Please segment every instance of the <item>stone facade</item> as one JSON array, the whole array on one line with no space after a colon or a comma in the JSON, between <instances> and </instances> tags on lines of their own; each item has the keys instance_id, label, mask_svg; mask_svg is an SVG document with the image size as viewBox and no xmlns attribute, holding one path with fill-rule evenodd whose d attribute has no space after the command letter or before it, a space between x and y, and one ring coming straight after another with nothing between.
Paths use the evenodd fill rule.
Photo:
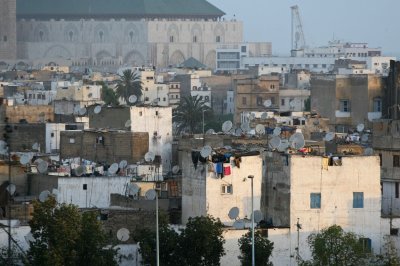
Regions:
<instances>
[{"instance_id":1,"label":"stone facade","mask_svg":"<svg viewBox=\"0 0 400 266\"><path fill-rule=\"evenodd\" d=\"M0 59L5 59L12 60L16 59L17 55L16 46L17 39L16 28L16 0L0 0L0 55Z\"/></svg>"}]
</instances>

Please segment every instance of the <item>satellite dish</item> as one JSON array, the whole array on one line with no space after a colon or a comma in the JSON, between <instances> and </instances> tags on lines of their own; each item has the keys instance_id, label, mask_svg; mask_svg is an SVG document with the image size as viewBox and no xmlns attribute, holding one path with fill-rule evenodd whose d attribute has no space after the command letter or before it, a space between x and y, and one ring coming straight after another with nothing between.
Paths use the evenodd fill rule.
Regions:
<instances>
[{"instance_id":1,"label":"satellite dish","mask_svg":"<svg viewBox=\"0 0 400 266\"><path fill-rule=\"evenodd\" d=\"M31 157L27 154L25 154L21 156L20 159L20 163L23 165L25 165L29 163L31 159Z\"/></svg>"},{"instance_id":2,"label":"satellite dish","mask_svg":"<svg viewBox=\"0 0 400 266\"><path fill-rule=\"evenodd\" d=\"M364 151L364 155L369 156L373 155L374 152L372 148L366 148Z\"/></svg>"},{"instance_id":3,"label":"satellite dish","mask_svg":"<svg viewBox=\"0 0 400 266\"><path fill-rule=\"evenodd\" d=\"M100 105L97 105L94 109L94 113L97 114L99 114L101 112L102 108Z\"/></svg>"},{"instance_id":4,"label":"satellite dish","mask_svg":"<svg viewBox=\"0 0 400 266\"><path fill-rule=\"evenodd\" d=\"M80 116L84 116L85 115L87 111L85 107L81 107L83 108L80 108L78 113L79 113Z\"/></svg>"},{"instance_id":5,"label":"satellite dish","mask_svg":"<svg viewBox=\"0 0 400 266\"><path fill-rule=\"evenodd\" d=\"M335 138L336 134L333 132L328 132L325 136L325 141L331 141Z\"/></svg>"},{"instance_id":6,"label":"satellite dish","mask_svg":"<svg viewBox=\"0 0 400 266\"><path fill-rule=\"evenodd\" d=\"M47 190L43 191L39 194L39 201L41 202L45 202L47 200L51 193Z\"/></svg>"},{"instance_id":7,"label":"satellite dish","mask_svg":"<svg viewBox=\"0 0 400 266\"><path fill-rule=\"evenodd\" d=\"M264 120L266 120L268 118L268 114L265 112L264 111L261 115L261 119Z\"/></svg>"},{"instance_id":8,"label":"satellite dish","mask_svg":"<svg viewBox=\"0 0 400 266\"><path fill-rule=\"evenodd\" d=\"M229 218L233 220L237 218L239 214L239 209L238 207L234 207L232 208L231 208L228 214Z\"/></svg>"},{"instance_id":9,"label":"satellite dish","mask_svg":"<svg viewBox=\"0 0 400 266\"><path fill-rule=\"evenodd\" d=\"M117 232L117 238L119 241L126 242L129 238L130 233L128 229L124 228L120 228Z\"/></svg>"},{"instance_id":10,"label":"satellite dish","mask_svg":"<svg viewBox=\"0 0 400 266\"><path fill-rule=\"evenodd\" d=\"M118 171L119 167L120 166L116 163L112 163L108 170L109 175L110 174L114 174Z\"/></svg>"},{"instance_id":11,"label":"satellite dish","mask_svg":"<svg viewBox=\"0 0 400 266\"><path fill-rule=\"evenodd\" d=\"M75 171L75 175L79 177L83 175L85 172L85 168L83 166L79 166L73 171Z\"/></svg>"},{"instance_id":12,"label":"satellite dish","mask_svg":"<svg viewBox=\"0 0 400 266\"><path fill-rule=\"evenodd\" d=\"M227 120L229 121L225 121L222 126L222 130L224 133L228 133L232 128L233 125L231 121Z\"/></svg>"},{"instance_id":13,"label":"satellite dish","mask_svg":"<svg viewBox=\"0 0 400 266\"><path fill-rule=\"evenodd\" d=\"M364 130L365 126L364 124L358 124L357 126L357 130L358 132L362 132Z\"/></svg>"},{"instance_id":14,"label":"satellite dish","mask_svg":"<svg viewBox=\"0 0 400 266\"><path fill-rule=\"evenodd\" d=\"M209 146L207 145L205 146L201 149L200 154L203 158L207 158L210 154L211 156L212 150L213 149Z\"/></svg>"},{"instance_id":15,"label":"satellite dish","mask_svg":"<svg viewBox=\"0 0 400 266\"><path fill-rule=\"evenodd\" d=\"M32 146L32 150L38 150L39 149L39 145L36 141Z\"/></svg>"},{"instance_id":16,"label":"satellite dish","mask_svg":"<svg viewBox=\"0 0 400 266\"><path fill-rule=\"evenodd\" d=\"M0 141L0 149L4 149L7 145L7 143L5 141L1 140Z\"/></svg>"},{"instance_id":17,"label":"satellite dish","mask_svg":"<svg viewBox=\"0 0 400 266\"><path fill-rule=\"evenodd\" d=\"M175 165L172 169L173 174L177 174L178 173L180 169L178 165Z\"/></svg>"},{"instance_id":18,"label":"satellite dish","mask_svg":"<svg viewBox=\"0 0 400 266\"><path fill-rule=\"evenodd\" d=\"M40 174L41 173L46 173L46 172L48 168L48 164L47 162L42 160L38 165L37 168Z\"/></svg>"},{"instance_id":19,"label":"satellite dish","mask_svg":"<svg viewBox=\"0 0 400 266\"><path fill-rule=\"evenodd\" d=\"M154 200L156 198L157 194L157 192L153 189L148 190L145 194L145 198L148 200Z\"/></svg>"},{"instance_id":20,"label":"satellite dish","mask_svg":"<svg viewBox=\"0 0 400 266\"><path fill-rule=\"evenodd\" d=\"M57 199L57 197L60 193L58 189L54 188L52 190L52 195L54 195Z\"/></svg>"},{"instance_id":21,"label":"satellite dish","mask_svg":"<svg viewBox=\"0 0 400 266\"><path fill-rule=\"evenodd\" d=\"M124 126L127 128L131 127L131 120L128 120L126 121Z\"/></svg>"},{"instance_id":22,"label":"satellite dish","mask_svg":"<svg viewBox=\"0 0 400 266\"><path fill-rule=\"evenodd\" d=\"M155 157L155 154L152 152L150 151L146 153L145 156L145 160L146 162L150 162L154 161Z\"/></svg>"},{"instance_id":23,"label":"satellite dish","mask_svg":"<svg viewBox=\"0 0 400 266\"><path fill-rule=\"evenodd\" d=\"M80 106L75 106L73 112L75 114L79 114L80 108Z\"/></svg>"},{"instance_id":24,"label":"satellite dish","mask_svg":"<svg viewBox=\"0 0 400 266\"><path fill-rule=\"evenodd\" d=\"M129 163L125 160L122 160L119 164L119 168L122 169L126 168L128 164Z\"/></svg>"},{"instance_id":25,"label":"satellite dish","mask_svg":"<svg viewBox=\"0 0 400 266\"><path fill-rule=\"evenodd\" d=\"M281 140L278 136L274 136L274 138L273 136L269 143L270 148L272 149L276 149L280 146L281 142Z\"/></svg>"},{"instance_id":26,"label":"satellite dish","mask_svg":"<svg viewBox=\"0 0 400 266\"><path fill-rule=\"evenodd\" d=\"M128 102L132 104L136 102L137 100L137 96L135 95L131 95L130 97L129 95Z\"/></svg>"},{"instance_id":27,"label":"satellite dish","mask_svg":"<svg viewBox=\"0 0 400 266\"><path fill-rule=\"evenodd\" d=\"M282 131L280 127L276 127L273 131L273 135L275 136L279 136L280 135Z\"/></svg>"},{"instance_id":28,"label":"satellite dish","mask_svg":"<svg viewBox=\"0 0 400 266\"><path fill-rule=\"evenodd\" d=\"M241 218L240 220L236 220L233 224L233 227L238 230L244 229L245 227L245 223Z\"/></svg>"},{"instance_id":29,"label":"satellite dish","mask_svg":"<svg viewBox=\"0 0 400 266\"><path fill-rule=\"evenodd\" d=\"M263 218L263 216L260 210L255 210L254 213L254 219L255 223L259 223Z\"/></svg>"},{"instance_id":30,"label":"satellite dish","mask_svg":"<svg viewBox=\"0 0 400 266\"><path fill-rule=\"evenodd\" d=\"M6 187L6 189L12 197L12 194L13 196L16 190L16 185L11 183Z\"/></svg>"},{"instance_id":31,"label":"satellite dish","mask_svg":"<svg viewBox=\"0 0 400 266\"><path fill-rule=\"evenodd\" d=\"M255 130L256 133L261 135L265 134L265 126L261 124L257 124Z\"/></svg>"},{"instance_id":32,"label":"satellite dish","mask_svg":"<svg viewBox=\"0 0 400 266\"><path fill-rule=\"evenodd\" d=\"M215 131L212 129L210 129L206 131L206 134L209 135L215 134Z\"/></svg>"},{"instance_id":33,"label":"satellite dish","mask_svg":"<svg viewBox=\"0 0 400 266\"><path fill-rule=\"evenodd\" d=\"M298 150L304 147L305 143L304 137L302 133L295 133L290 137L289 142L291 143L291 147L294 149Z\"/></svg>"},{"instance_id":34,"label":"satellite dish","mask_svg":"<svg viewBox=\"0 0 400 266\"><path fill-rule=\"evenodd\" d=\"M250 120L254 120L256 115L254 114L256 113L250 113L250 117L249 115Z\"/></svg>"},{"instance_id":35,"label":"satellite dish","mask_svg":"<svg viewBox=\"0 0 400 266\"><path fill-rule=\"evenodd\" d=\"M272 103L272 101L268 99L269 100L265 100L264 102L264 106L268 108L269 107L271 107Z\"/></svg>"},{"instance_id":36,"label":"satellite dish","mask_svg":"<svg viewBox=\"0 0 400 266\"><path fill-rule=\"evenodd\" d=\"M277 150L281 152L285 152L289 147L289 143L288 140L284 139L283 140L282 138L281 143L278 147Z\"/></svg>"},{"instance_id":37,"label":"satellite dish","mask_svg":"<svg viewBox=\"0 0 400 266\"><path fill-rule=\"evenodd\" d=\"M289 102L289 106L293 108L296 106L296 102L293 100Z\"/></svg>"},{"instance_id":38,"label":"satellite dish","mask_svg":"<svg viewBox=\"0 0 400 266\"><path fill-rule=\"evenodd\" d=\"M242 135L243 132L241 128L237 128L235 131L235 135L238 136Z\"/></svg>"},{"instance_id":39,"label":"satellite dish","mask_svg":"<svg viewBox=\"0 0 400 266\"><path fill-rule=\"evenodd\" d=\"M129 185L128 183L127 189L128 195L134 196L135 195L139 192L140 189L138 185L134 183L130 183Z\"/></svg>"},{"instance_id":40,"label":"satellite dish","mask_svg":"<svg viewBox=\"0 0 400 266\"><path fill-rule=\"evenodd\" d=\"M363 134L361 137L361 141L364 142L368 142L369 138L370 137L366 134Z\"/></svg>"},{"instance_id":41,"label":"satellite dish","mask_svg":"<svg viewBox=\"0 0 400 266\"><path fill-rule=\"evenodd\" d=\"M37 165L41 163L43 160L39 158L35 160L34 163L34 164L38 164Z\"/></svg>"},{"instance_id":42,"label":"satellite dish","mask_svg":"<svg viewBox=\"0 0 400 266\"><path fill-rule=\"evenodd\" d=\"M225 148L224 149L228 150L232 150L232 147L228 145L227 145L223 147Z\"/></svg>"}]
</instances>

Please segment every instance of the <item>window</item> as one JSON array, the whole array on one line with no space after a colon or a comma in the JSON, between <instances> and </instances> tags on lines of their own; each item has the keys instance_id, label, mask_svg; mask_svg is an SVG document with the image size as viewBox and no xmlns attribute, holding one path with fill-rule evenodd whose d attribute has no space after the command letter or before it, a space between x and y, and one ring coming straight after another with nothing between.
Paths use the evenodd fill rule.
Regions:
<instances>
[{"instance_id":1,"label":"window","mask_svg":"<svg viewBox=\"0 0 400 266\"><path fill-rule=\"evenodd\" d=\"M396 182L395 185L395 198L397 198L398 200L399 196L399 182Z\"/></svg>"},{"instance_id":2,"label":"window","mask_svg":"<svg viewBox=\"0 0 400 266\"><path fill-rule=\"evenodd\" d=\"M83 190L87 190L87 184L83 184Z\"/></svg>"},{"instance_id":3,"label":"window","mask_svg":"<svg viewBox=\"0 0 400 266\"><path fill-rule=\"evenodd\" d=\"M221 187L221 194L233 194L233 188L231 184L227 185L229 184L223 184Z\"/></svg>"},{"instance_id":4,"label":"window","mask_svg":"<svg viewBox=\"0 0 400 266\"><path fill-rule=\"evenodd\" d=\"M313 209L320 209L321 207L321 193L311 193L310 196L310 208Z\"/></svg>"},{"instance_id":5,"label":"window","mask_svg":"<svg viewBox=\"0 0 400 266\"><path fill-rule=\"evenodd\" d=\"M163 97L163 101L165 102L166 101L166 97Z\"/></svg>"},{"instance_id":6,"label":"window","mask_svg":"<svg viewBox=\"0 0 400 266\"><path fill-rule=\"evenodd\" d=\"M174 36L170 36L170 43L173 43L174 41Z\"/></svg>"},{"instance_id":7,"label":"window","mask_svg":"<svg viewBox=\"0 0 400 266\"><path fill-rule=\"evenodd\" d=\"M342 99L344 100L340 100L340 105L339 107L341 112L350 112L350 101L346 99Z\"/></svg>"},{"instance_id":8,"label":"window","mask_svg":"<svg viewBox=\"0 0 400 266\"><path fill-rule=\"evenodd\" d=\"M51 135L52 139L54 137L54 133L52 131Z\"/></svg>"},{"instance_id":9,"label":"window","mask_svg":"<svg viewBox=\"0 0 400 266\"><path fill-rule=\"evenodd\" d=\"M395 236L399 235L398 234L399 229L397 228L394 228L390 229L390 235Z\"/></svg>"},{"instance_id":10,"label":"window","mask_svg":"<svg viewBox=\"0 0 400 266\"><path fill-rule=\"evenodd\" d=\"M221 42L221 36L216 36L216 42L219 43Z\"/></svg>"},{"instance_id":11,"label":"window","mask_svg":"<svg viewBox=\"0 0 400 266\"><path fill-rule=\"evenodd\" d=\"M284 106L285 104L285 99L281 99L281 105Z\"/></svg>"},{"instance_id":12,"label":"window","mask_svg":"<svg viewBox=\"0 0 400 266\"><path fill-rule=\"evenodd\" d=\"M3 37L3 41L6 42L7 42L7 36L5 34Z\"/></svg>"},{"instance_id":13,"label":"window","mask_svg":"<svg viewBox=\"0 0 400 266\"><path fill-rule=\"evenodd\" d=\"M149 101L149 97L145 97L145 101Z\"/></svg>"},{"instance_id":14,"label":"window","mask_svg":"<svg viewBox=\"0 0 400 266\"><path fill-rule=\"evenodd\" d=\"M157 117L159 113L158 112L157 110L155 113L155 114Z\"/></svg>"},{"instance_id":15,"label":"window","mask_svg":"<svg viewBox=\"0 0 400 266\"><path fill-rule=\"evenodd\" d=\"M146 86L145 91L148 91L148 87L147 88Z\"/></svg>"},{"instance_id":16,"label":"window","mask_svg":"<svg viewBox=\"0 0 400 266\"><path fill-rule=\"evenodd\" d=\"M139 116L142 116L143 114L141 110L139 113Z\"/></svg>"},{"instance_id":17,"label":"window","mask_svg":"<svg viewBox=\"0 0 400 266\"><path fill-rule=\"evenodd\" d=\"M369 253L372 251L371 244L371 239L367 238L360 238L359 241L363 248L363 251Z\"/></svg>"},{"instance_id":18,"label":"window","mask_svg":"<svg viewBox=\"0 0 400 266\"><path fill-rule=\"evenodd\" d=\"M353 208L364 208L364 197L363 192L353 192Z\"/></svg>"},{"instance_id":19,"label":"window","mask_svg":"<svg viewBox=\"0 0 400 266\"><path fill-rule=\"evenodd\" d=\"M246 97L242 97L242 105L247 105L247 98Z\"/></svg>"},{"instance_id":20,"label":"window","mask_svg":"<svg viewBox=\"0 0 400 266\"><path fill-rule=\"evenodd\" d=\"M247 49L247 47L245 46L241 46L241 51L242 53L246 53Z\"/></svg>"},{"instance_id":21,"label":"window","mask_svg":"<svg viewBox=\"0 0 400 266\"><path fill-rule=\"evenodd\" d=\"M70 138L69 141L70 144L74 144L75 142L75 138Z\"/></svg>"},{"instance_id":22,"label":"window","mask_svg":"<svg viewBox=\"0 0 400 266\"><path fill-rule=\"evenodd\" d=\"M205 101L208 102L209 100L209 96L205 96Z\"/></svg>"},{"instance_id":23,"label":"window","mask_svg":"<svg viewBox=\"0 0 400 266\"><path fill-rule=\"evenodd\" d=\"M373 111L376 112L381 112L382 110L382 99L379 97L375 98L374 97L373 104Z\"/></svg>"},{"instance_id":24,"label":"window","mask_svg":"<svg viewBox=\"0 0 400 266\"><path fill-rule=\"evenodd\" d=\"M262 97L257 97L257 106L262 106L263 104L263 102Z\"/></svg>"},{"instance_id":25,"label":"window","mask_svg":"<svg viewBox=\"0 0 400 266\"><path fill-rule=\"evenodd\" d=\"M379 154L380 166L382 166L382 154L381 153Z\"/></svg>"},{"instance_id":26,"label":"window","mask_svg":"<svg viewBox=\"0 0 400 266\"><path fill-rule=\"evenodd\" d=\"M197 36L193 36L193 42L196 43L197 43Z\"/></svg>"},{"instance_id":27,"label":"window","mask_svg":"<svg viewBox=\"0 0 400 266\"><path fill-rule=\"evenodd\" d=\"M400 167L400 155L393 155L393 167Z\"/></svg>"}]
</instances>

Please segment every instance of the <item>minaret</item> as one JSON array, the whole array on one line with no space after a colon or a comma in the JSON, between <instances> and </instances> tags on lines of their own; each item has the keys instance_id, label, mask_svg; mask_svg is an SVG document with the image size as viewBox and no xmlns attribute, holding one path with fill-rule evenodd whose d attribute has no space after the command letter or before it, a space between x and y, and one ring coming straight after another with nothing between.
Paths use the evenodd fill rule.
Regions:
<instances>
[{"instance_id":1,"label":"minaret","mask_svg":"<svg viewBox=\"0 0 400 266\"><path fill-rule=\"evenodd\" d=\"M17 31L16 24L16 0L0 0L0 60L13 60L17 58L17 36L16 29Z\"/></svg>"}]
</instances>

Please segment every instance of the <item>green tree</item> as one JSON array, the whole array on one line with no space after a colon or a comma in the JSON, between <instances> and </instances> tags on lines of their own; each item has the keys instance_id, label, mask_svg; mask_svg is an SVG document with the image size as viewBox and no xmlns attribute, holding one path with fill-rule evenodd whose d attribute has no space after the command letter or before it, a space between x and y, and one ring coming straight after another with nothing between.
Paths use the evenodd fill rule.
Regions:
<instances>
[{"instance_id":1,"label":"green tree","mask_svg":"<svg viewBox=\"0 0 400 266\"><path fill-rule=\"evenodd\" d=\"M305 100L304 101L304 111L311 111L311 99L310 97Z\"/></svg>"},{"instance_id":2,"label":"green tree","mask_svg":"<svg viewBox=\"0 0 400 266\"><path fill-rule=\"evenodd\" d=\"M116 250L111 248L107 249L103 248L107 245L107 240L99 222L96 213L88 212L81 214L76 206L64 204L58 205L55 198L51 197L43 203L38 202L34 202L34 211L32 219L29 223L34 240L30 244L28 255L31 261L29 265L53 266L70 265L105 265L117 265L116 260Z\"/></svg>"},{"instance_id":3,"label":"green tree","mask_svg":"<svg viewBox=\"0 0 400 266\"><path fill-rule=\"evenodd\" d=\"M107 86L104 82L101 82L100 85L102 86L101 93L101 97L103 101L104 101L106 105L110 105L115 106L119 105L118 97L115 91Z\"/></svg>"},{"instance_id":4,"label":"green tree","mask_svg":"<svg viewBox=\"0 0 400 266\"><path fill-rule=\"evenodd\" d=\"M195 96L193 97L183 97L180 102L179 106L176 109L173 116L173 120L176 124L178 133L185 132L185 131L191 134L203 132L202 131L203 111L205 117L212 115L212 110L207 106L205 101L199 97Z\"/></svg>"},{"instance_id":5,"label":"green tree","mask_svg":"<svg viewBox=\"0 0 400 266\"><path fill-rule=\"evenodd\" d=\"M265 237L262 236L261 232L255 231L254 237L255 247L255 264L261 266L273 266L269 259L272 253L273 247L274 244ZM240 238L238 242L241 253L241 255L239 258L243 266L252 265L252 242L251 231L250 231Z\"/></svg>"},{"instance_id":6,"label":"green tree","mask_svg":"<svg viewBox=\"0 0 400 266\"><path fill-rule=\"evenodd\" d=\"M366 250L360 240L361 237L351 232L345 232L340 226L334 225L323 230L317 234L312 234L308 237L308 241L312 254L312 260L308 262L304 262L303 265L336 265L366 265L367 261L370 256L369 251Z\"/></svg>"},{"instance_id":7,"label":"green tree","mask_svg":"<svg viewBox=\"0 0 400 266\"><path fill-rule=\"evenodd\" d=\"M386 236L384 237L385 243L383 247L383 254L377 255L372 259L371 264L371 265L378 266L400 266L400 258L397 253L397 250L390 236Z\"/></svg>"},{"instance_id":8,"label":"green tree","mask_svg":"<svg viewBox=\"0 0 400 266\"><path fill-rule=\"evenodd\" d=\"M120 98L124 98L125 102L129 104L128 98L132 95L136 95L139 100L142 95L142 83L140 78L140 74L137 73L139 72L133 72L133 71L129 69L124 71L118 82L116 88L116 95Z\"/></svg>"}]
</instances>

